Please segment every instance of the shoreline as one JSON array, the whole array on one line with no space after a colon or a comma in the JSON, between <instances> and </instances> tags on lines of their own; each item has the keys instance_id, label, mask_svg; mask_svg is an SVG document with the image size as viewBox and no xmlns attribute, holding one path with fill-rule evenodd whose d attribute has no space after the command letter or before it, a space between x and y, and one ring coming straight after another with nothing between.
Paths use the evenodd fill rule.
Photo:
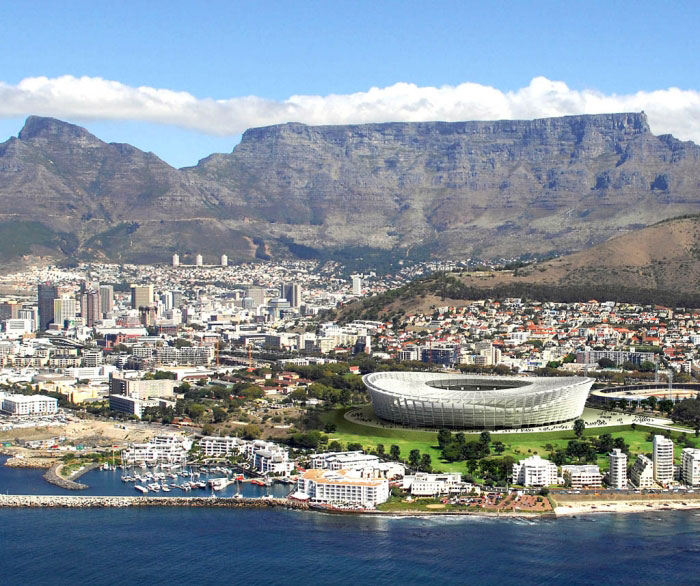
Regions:
<instances>
[{"instance_id":1,"label":"shoreline","mask_svg":"<svg viewBox=\"0 0 700 586\"><path fill-rule=\"evenodd\" d=\"M319 509L311 507L307 504L282 498L273 498L187 497L113 496L53 495L0 495L0 508L69 508L73 509L151 507L174 507L259 509L280 508L334 515L367 516L390 518L427 517L477 517L503 519L554 520L561 518L607 514L633 514L668 511L692 511L700 509L700 500L627 501L571 502L564 504L557 504L553 511L544 513L510 512L494 512L422 510L387 511L328 509Z\"/></svg>"}]
</instances>

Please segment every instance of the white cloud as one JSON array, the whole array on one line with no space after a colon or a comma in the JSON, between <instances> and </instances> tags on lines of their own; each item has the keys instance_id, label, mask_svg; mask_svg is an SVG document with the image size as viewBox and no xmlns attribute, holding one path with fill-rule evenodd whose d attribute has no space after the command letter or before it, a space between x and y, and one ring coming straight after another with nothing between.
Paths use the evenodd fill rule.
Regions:
<instances>
[{"instance_id":1,"label":"white cloud","mask_svg":"<svg viewBox=\"0 0 700 586\"><path fill-rule=\"evenodd\" d=\"M225 136L238 134L247 128L294 121L310 124L335 124L398 121L526 119L575 114L646 111L654 134L672 133L678 138L700 142L700 91L672 88L624 95L606 94L593 90L573 91L564 82L535 77L528 86L512 92L503 92L495 88L474 83L464 83L457 86L421 87L408 83L397 83L391 86L345 95L295 95L281 102L252 96L219 100L197 98L188 93L148 87L133 87L100 78L63 76L56 78L37 77L24 79L17 86L0 82L0 117L15 117L33 114L76 120L131 120L173 125L215 135Z\"/></svg>"}]
</instances>

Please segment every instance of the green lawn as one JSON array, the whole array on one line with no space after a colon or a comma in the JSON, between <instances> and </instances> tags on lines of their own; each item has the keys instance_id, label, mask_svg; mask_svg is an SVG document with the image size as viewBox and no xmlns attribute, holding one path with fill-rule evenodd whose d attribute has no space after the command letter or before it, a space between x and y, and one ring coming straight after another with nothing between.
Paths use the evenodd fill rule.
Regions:
<instances>
[{"instance_id":1,"label":"green lawn","mask_svg":"<svg viewBox=\"0 0 700 586\"><path fill-rule=\"evenodd\" d=\"M350 409L342 408L323 413L321 418L324 423L332 423L336 425L336 432L329 434L330 441L337 440L345 444L352 442L361 444L366 451L375 449L377 444L384 444L387 454L392 443L398 445L401 451L401 459L406 459L411 449L418 449L422 453L430 453L434 469L444 471L465 472L465 462L446 462L441 459L441 453L437 444L437 434L428 431L382 428L345 420L344 414ZM549 453L545 446L551 444L554 449L565 448L568 442L576 437L573 431L506 434L491 433L492 442L501 440L507 448L503 456L509 455L518 461L536 453L544 457ZM612 426L604 428L593 428L585 430L584 437L595 437L604 433L609 433L614 437L622 437L630 447L630 453L634 456L639 453L646 454L652 452L652 443L645 440L652 428L639 426L634 430L629 426ZM607 454L598 456L598 464L602 470L607 470L609 464ZM675 447L675 458L680 462L680 454L683 446L677 443ZM478 440L479 433L467 434L467 441ZM687 435L698 448L700 441L692 434ZM673 432L674 440L681 434Z\"/></svg>"}]
</instances>

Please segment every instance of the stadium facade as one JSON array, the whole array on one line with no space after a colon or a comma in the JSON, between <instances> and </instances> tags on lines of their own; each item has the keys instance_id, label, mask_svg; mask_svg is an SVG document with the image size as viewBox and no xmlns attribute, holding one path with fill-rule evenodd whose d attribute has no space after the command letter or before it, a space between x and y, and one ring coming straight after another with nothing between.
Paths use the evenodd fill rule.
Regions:
<instances>
[{"instance_id":1,"label":"stadium facade","mask_svg":"<svg viewBox=\"0 0 700 586\"><path fill-rule=\"evenodd\" d=\"M368 389L375 414L382 419L414 427L474 429L513 429L552 425L576 419L581 415L594 379L579 377L522 377L488 376L419 372L380 372L364 375L363 381Z\"/></svg>"}]
</instances>

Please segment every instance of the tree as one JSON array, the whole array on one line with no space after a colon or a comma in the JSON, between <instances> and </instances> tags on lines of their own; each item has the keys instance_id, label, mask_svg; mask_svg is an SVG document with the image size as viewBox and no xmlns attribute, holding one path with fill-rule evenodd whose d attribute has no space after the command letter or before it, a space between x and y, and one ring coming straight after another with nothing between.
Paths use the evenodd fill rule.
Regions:
<instances>
[{"instance_id":1,"label":"tree","mask_svg":"<svg viewBox=\"0 0 700 586\"><path fill-rule=\"evenodd\" d=\"M215 423L219 423L225 421L227 418L227 411L221 407L216 406L213 410L213 419Z\"/></svg>"},{"instance_id":2,"label":"tree","mask_svg":"<svg viewBox=\"0 0 700 586\"><path fill-rule=\"evenodd\" d=\"M452 441L452 434L450 430L446 429L440 429L437 436L438 444L441 450L448 444Z\"/></svg>"},{"instance_id":3,"label":"tree","mask_svg":"<svg viewBox=\"0 0 700 586\"><path fill-rule=\"evenodd\" d=\"M479 438L480 443L481 443L488 446L491 442L491 435L489 431L482 431L480 435L480 440Z\"/></svg>"},{"instance_id":4,"label":"tree","mask_svg":"<svg viewBox=\"0 0 700 586\"><path fill-rule=\"evenodd\" d=\"M654 362L648 361L642 361L638 369L641 372L654 372L656 368L656 364Z\"/></svg>"},{"instance_id":5,"label":"tree","mask_svg":"<svg viewBox=\"0 0 700 586\"><path fill-rule=\"evenodd\" d=\"M616 363L610 359L605 357L604 357L597 361L599 362L598 363L599 367L604 369L607 368L611 368L616 366Z\"/></svg>"},{"instance_id":6,"label":"tree","mask_svg":"<svg viewBox=\"0 0 700 586\"><path fill-rule=\"evenodd\" d=\"M399 460L400 452L400 447L397 445L391 445L389 455L390 453L390 458L393 460Z\"/></svg>"},{"instance_id":7,"label":"tree","mask_svg":"<svg viewBox=\"0 0 700 586\"><path fill-rule=\"evenodd\" d=\"M385 454L385 448L384 444L380 444L377 444L376 449L377 454L379 457L383 457Z\"/></svg>"},{"instance_id":8,"label":"tree","mask_svg":"<svg viewBox=\"0 0 700 586\"><path fill-rule=\"evenodd\" d=\"M580 439L583 435L585 428L585 422L581 419L577 419L574 423L573 429L576 436L576 437Z\"/></svg>"},{"instance_id":9,"label":"tree","mask_svg":"<svg viewBox=\"0 0 700 586\"><path fill-rule=\"evenodd\" d=\"M425 453L421 455L420 464L420 469L425 472L430 472L432 469L431 457L430 454Z\"/></svg>"},{"instance_id":10,"label":"tree","mask_svg":"<svg viewBox=\"0 0 700 586\"><path fill-rule=\"evenodd\" d=\"M260 428L256 425L252 424L249 424L244 427L243 434L244 439L252 440L260 438L261 432Z\"/></svg>"},{"instance_id":11,"label":"tree","mask_svg":"<svg viewBox=\"0 0 700 586\"><path fill-rule=\"evenodd\" d=\"M503 442L499 441L495 441L492 445L495 452L500 455L501 454L506 450L506 447Z\"/></svg>"},{"instance_id":12,"label":"tree","mask_svg":"<svg viewBox=\"0 0 700 586\"><path fill-rule=\"evenodd\" d=\"M362 444L358 443L359 442L355 442L353 443L348 443L347 448L348 451L361 451L363 448Z\"/></svg>"},{"instance_id":13,"label":"tree","mask_svg":"<svg viewBox=\"0 0 700 586\"><path fill-rule=\"evenodd\" d=\"M410 467L414 468L418 467L418 465L420 461L420 450L416 449L412 449L409 454L408 462Z\"/></svg>"},{"instance_id":14,"label":"tree","mask_svg":"<svg viewBox=\"0 0 700 586\"><path fill-rule=\"evenodd\" d=\"M334 440L330 442L328 446L328 450L332 452L339 452L343 451L343 447L341 443L336 440Z\"/></svg>"},{"instance_id":15,"label":"tree","mask_svg":"<svg viewBox=\"0 0 700 586\"><path fill-rule=\"evenodd\" d=\"M324 427L324 432L327 433L332 433L336 432L337 427L336 424L332 423L326 423Z\"/></svg>"}]
</instances>

